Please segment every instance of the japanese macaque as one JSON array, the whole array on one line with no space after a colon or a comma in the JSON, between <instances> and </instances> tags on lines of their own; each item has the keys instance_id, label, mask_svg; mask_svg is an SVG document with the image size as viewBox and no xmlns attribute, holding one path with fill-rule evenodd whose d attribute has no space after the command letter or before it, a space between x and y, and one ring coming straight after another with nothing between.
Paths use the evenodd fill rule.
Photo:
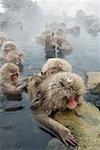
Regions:
<instances>
[{"instance_id":1,"label":"japanese macaque","mask_svg":"<svg viewBox=\"0 0 100 150\"><path fill-rule=\"evenodd\" d=\"M10 51L6 57L6 60L11 63L13 63L17 65L21 64L23 60L22 57L23 56L19 54L15 51L11 51L11 53Z\"/></svg>"},{"instance_id":2,"label":"japanese macaque","mask_svg":"<svg viewBox=\"0 0 100 150\"><path fill-rule=\"evenodd\" d=\"M56 30L55 32L56 36L64 36L65 32L65 29L64 28L59 26Z\"/></svg>"},{"instance_id":3,"label":"japanese macaque","mask_svg":"<svg viewBox=\"0 0 100 150\"><path fill-rule=\"evenodd\" d=\"M54 34L53 32L52 34L46 35L45 38L45 49L46 51L50 51L55 48Z\"/></svg>"},{"instance_id":4,"label":"japanese macaque","mask_svg":"<svg viewBox=\"0 0 100 150\"><path fill-rule=\"evenodd\" d=\"M2 50L4 55L5 58L9 52L17 50L17 48L16 43L15 43L12 41L7 41L5 42L4 42L2 46Z\"/></svg>"},{"instance_id":5,"label":"japanese macaque","mask_svg":"<svg viewBox=\"0 0 100 150\"><path fill-rule=\"evenodd\" d=\"M48 35L50 35L50 30L44 30L44 31L37 35L36 37L36 41L40 44L44 45L45 43L45 37Z\"/></svg>"},{"instance_id":6,"label":"japanese macaque","mask_svg":"<svg viewBox=\"0 0 100 150\"><path fill-rule=\"evenodd\" d=\"M7 62L12 63L13 63L19 67L19 72L22 72L23 70L23 63L22 65L23 60L22 55L16 51L12 51L8 53L5 59Z\"/></svg>"},{"instance_id":7,"label":"japanese macaque","mask_svg":"<svg viewBox=\"0 0 100 150\"><path fill-rule=\"evenodd\" d=\"M15 64L11 63L5 63L0 69L0 92L2 92L4 94L16 94L21 92L26 85L26 84L25 82L21 84L21 80L22 80L20 76L19 75L19 69ZM20 82L20 85L17 84Z\"/></svg>"},{"instance_id":8,"label":"japanese macaque","mask_svg":"<svg viewBox=\"0 0 100 150\"><path fill-rule=\"evenodd\" d=\"M72 135L71 130L51 118L53 113L54 114L57 111L71 111L73 110L80 105L82 100L83 100L84 86L83 80L78 75L68 72L58 72L60 73L56 73L53 75L48 77L41 82L41 80L38 76L38 79L37 77L30 81L27 88L28 92L32 105L31 109L32 109L33 118L34 118L41 124L50 129L63 141L65 145L70 145L74 146L76 145L76 141L73 134Z\"/></svg>"},{"instance_id":9,"label":"japanese macaque","mask_svg":"<svg viewBox=\"0 0 100 150\"><path fill-rule=\"evenodd\" d=\"M58 50L61 50L68 51L73 49L71 42L66 40L64 37L58 37L56 38L57 46Z\"/></svg>"},{"instance_id":10,"label":"japanese macaque","mask_svg":"<svg viewBox=\"0 0 100 150\"><path fill-rule=\"evenodd\" d=\"M7 41L7 37L4 33L0 33L0 48L4 42Z\"/></svg>"},{"instance_id":11,"label":"japanese macaque","mask_svg":"<svg viewBox=\"0 0 100 150\"><path fill-rule=\"evenodd\" d=\"M38 85L45 79L59 72L72 72L72 68L71 64L68 63L67 60L66 60L59 58L49 58L46 63L45 63L41 69L41 72L38 73L30 77L26 78L26 82L27 81L31 83L27 85L29 85L34 84L35 86L35 84L35 80L37 85ZM35 92L34 93L32 92L31 94L31 90L27 91L29 92L30 98L32 98L32 95L36 93ZM33 91L34 89L34 91L38 89L35 88L37 87L34 87Z\"/></svg>"},{"instance_id":12,"label":"japanese macaque","mask_svg":"<svg viewBox=\"0 0 100 150\"><path fill-rule=\"evenodd\" d=\"M47 62L43 65L42 70L42 74L45 76L50 76L52 74L57 73L62 71L65 72L72 72L72 68L71 64L68 63L67 60L66 60L59 58L51 58L47 60Z\"/></svg>"},{"instance_id":13,"label":"japanese macaque","mask_svg":"<svg viewBox=\"0 0 100 150\"><path fill-rule=\"evenodd\" d=\"M74 25L76 26L73 26L69 28L66 29L66 33L69 34L79 35L80 33L80 27L78 25Z\"/></svg>"}]
</instances>

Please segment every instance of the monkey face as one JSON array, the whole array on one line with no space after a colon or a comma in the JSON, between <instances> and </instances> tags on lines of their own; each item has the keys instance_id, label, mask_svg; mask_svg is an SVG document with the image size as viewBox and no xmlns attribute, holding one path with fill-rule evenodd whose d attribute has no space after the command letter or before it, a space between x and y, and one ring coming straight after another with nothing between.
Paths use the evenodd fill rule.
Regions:
<instances>
[{"instance_id":1,"label":"monkey face","mask_svg":"<svg viewBox=\"0 0 100 150\"><path fill-rule=\"evenodd\" d=\"M55 105L58 109L62 110L63 109L69 108L70 109L75 109L79 103L79 98L83 96L84 89L84 85L82 79L77 75L72 73L66 72L62 72L58 73L52 76L49 81L48 84L47 84L47 80L46 83L47 85L43 87L45 87L45 88L46 93L48 100L49 98L50 104L52 100L54 107Z\"/></svg>"},{"instance_id":2,"label":"monkey face","mask_svg":"<svg viewBox=\"0 0 100 150\"><path fill-rule=\"evenodd\" d=\"M8 53L9 52L11 51L15 51L17 47L16 48L16 44L12 41L7 41L3 43L2 47L3 53L4 51L4 55L5 57Z\"/></svg>"},{"instance_id":3,"label":"monkey face","mask_svg":"<svg viewBox=\"0 0 100 150\"><path fill-rule=\"evenodd\" d=\"M12 81L16 81L18 78L18 73L13 73L10 77Z\"/></svg>"},{"instance_id":4,"label":"monkey face","mask_svg":"<svg viewBox=\"0 0 100 150\"><path fill-rule=\"evenodd\" d=\"M1 79L5 81L5 82L8 81L14 81L18 79L19 70L17 66L15 64L11 63L5 63L1 68L0 72L1 76Z\"/></svg>"}]
</instances>

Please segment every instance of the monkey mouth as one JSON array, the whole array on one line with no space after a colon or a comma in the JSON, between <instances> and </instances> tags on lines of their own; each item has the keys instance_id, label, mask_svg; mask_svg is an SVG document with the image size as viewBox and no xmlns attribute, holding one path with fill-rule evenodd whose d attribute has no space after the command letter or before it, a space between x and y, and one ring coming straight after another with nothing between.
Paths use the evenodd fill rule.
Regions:
<instances>
[{"instance_id":1,"label":"monkey mouth","mask_svg":"<svg viewBox=\"0 0 100 150\"><path fill-rule=\"evenodd\" d=\"M77 98L72 96L71 97L67 99L67 108L71 109L72 110L76 108L78 104Z\"/></svg>"}]
</instances>

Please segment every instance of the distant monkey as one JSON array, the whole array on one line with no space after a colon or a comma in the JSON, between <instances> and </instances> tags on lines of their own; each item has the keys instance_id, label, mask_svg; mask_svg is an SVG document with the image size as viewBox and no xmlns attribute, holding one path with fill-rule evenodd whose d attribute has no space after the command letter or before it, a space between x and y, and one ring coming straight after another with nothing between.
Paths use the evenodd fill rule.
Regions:
<instances>
[{"instance_id":1,"label":"distant monkey","mask_svg":"<svg viewBox=\"0 0 100 150\"><path fill-rule=\"evenodd\" d=\"M42 72L43 74L48 76L48 75L63 71L66 72L72 72L72 68L71 64L68 63L67 60L59 58L50 58L50 60L49 58L45 64L44 64L42 68Z\"/></svg>"},{"instance_id":2,"label":"distant monkey","mask_svg":"<svg viewBox=\"0 0 100 150\"><path fill-rule=\"evenodd\" d=\"M20 54L17 54L19 53L15 51L11 51L11 53L10 51L6 57L6 60L11 63L13 63L17 65L22 63L23 60L21 55L20 57Z\"/></svg>"},{"instance_id":3,"label":"distant monkey","mask_svg":"<svg viewBox=\"0 0 100 150\"><path fill-rule=\"evenodd\" d=\"M6 57L9 52L14 51L17 49L16 43L15 43L12 41L7 41L5 42L4 42L2 46L2 50L4 54L4 57Z\"/></svg>"},{"instance_id":4,"label":"distant monkey","mask_svg":"<svg viewBox=\"0 0 100 150\"><path fill-rule=\"evenodd\" d=\"M45 36L45 51L49 51L55 48L54 37L54 33L50 34Z\"/></svg>"}]
</instances>

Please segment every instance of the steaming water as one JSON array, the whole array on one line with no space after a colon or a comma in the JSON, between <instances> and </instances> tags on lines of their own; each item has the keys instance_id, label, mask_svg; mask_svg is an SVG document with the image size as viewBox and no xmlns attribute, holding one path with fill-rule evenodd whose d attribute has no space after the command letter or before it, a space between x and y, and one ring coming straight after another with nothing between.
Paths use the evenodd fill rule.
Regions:
<instances>
[{"instance_id":1,"label":"steaming water","mask_svg":"<svg viewBox=\"0 0 100 150\"><path fill-rule=\"evenodd\" d=\"M13 101L8 101L4 96L2 99L0 103L1 110L0 115L0 141L1 149L4 150L37 150L41 149L45 150L49 140L52 138L50 135L40 129L38 125L32 120L31 112L30 108L29 110L30 104L27 95L24 92L19 99L15 100L13 97ZM84 79L86 75L86 72L91 71L100 71L100 46L99 42L100 38L100 35L96 36L95 37L89 34L84 30L83 30L80 35L81 36L67 36L67 38L71 40L74 46L74 48L70 54L66 55L59 55L59 57L62 57L66 59L72 64L73 68L74 71L81 75L82 75ZM22 49L25 53L24 58L24 69L22 73L23 76L27 76L39 71L41 67L44 63L46 60L44 50L42 46L31 41L16 41L16 42ZM91 99L95 100L95 96L91 94ZM96 101L100 98L96 97ZM10 109L8 108L12 108L12 110ZM100 107L100 102L99 105Z\"/></svg>"}]
</instances>

